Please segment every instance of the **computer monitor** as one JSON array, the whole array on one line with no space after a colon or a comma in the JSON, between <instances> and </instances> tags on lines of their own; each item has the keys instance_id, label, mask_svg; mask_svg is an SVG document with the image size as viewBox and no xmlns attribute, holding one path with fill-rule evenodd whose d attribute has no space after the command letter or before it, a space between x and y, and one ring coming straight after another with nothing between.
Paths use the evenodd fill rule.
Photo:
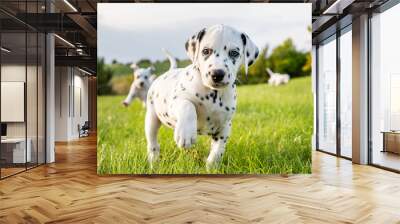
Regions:
<instances>
[{"instance_id":1,"label":"computer monitor","mask_svg":"<svg viewBox=\"0 0 400 224\"><path fill-rule=\"evenodd\" d=\"M7 124L5 123L1 123L1 136L7 136Z\"/></svg>"}]
</instances>

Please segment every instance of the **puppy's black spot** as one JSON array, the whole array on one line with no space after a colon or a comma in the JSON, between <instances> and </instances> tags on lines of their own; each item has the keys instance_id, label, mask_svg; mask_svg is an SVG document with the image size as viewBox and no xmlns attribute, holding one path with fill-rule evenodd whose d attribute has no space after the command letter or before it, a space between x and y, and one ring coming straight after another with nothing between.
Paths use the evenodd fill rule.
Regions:
<instances>
[{"instance_id":1,"label":"puppy's black spot","mask_svg":"<svg viewBox=\"0 0 400 224\"><path fill-rule=\"evenodd\" d=\"M199 44L200 43L205 34L205 28L203 29L198 33L197 38L199 40Z\"/></svg>"},{"instance_id":2,"label":"puppy's black spot","mask_svg":"<svg viewBox=\"0 0 400 224\"><path fill-rule=\"evenodd\" d=\"M221 101L219 105L220 105L221 108L223 105L223 103Z\"/></svg>"},{"instance_id":3,"label":"puppy's black spot","mask_svg":"<svg viewBox=\"0 0 400 224\"><path fill-rule=\"evenodd\" d=\"M248 64L248 66L251 66L253 64L253 60L250 60Z\"/></svg>"},{"instance_id":4,"label":"puppy's black spot","mask_svg":"<svg viewBox=\"0 0 400 224\"><path fill-rule=\"evenodd\" d=\"M216 57L219 57L219 54L216 54Z\"/></svg>"},{"instance_id":5,"label":"puppy's black spot","mask_svg":"<svg viewBox=\"0 0 400 224\"><path fill-rule=\"evenodd\" d=\"M210 63L208 67L211 67L213 65L211 64Z\"/></svg>"},{"instance_id":6,"label":"puppy's black spot","mask_svg":"<svg viewBox=\"0 0 400 224\"><path fill-rule=\"evenodd\" d=\"M197 43L193 42L191 44L192 46L192 50L194 56L196 49L196 44Z\"/></svg>"},{"instance_id":7,"label":"puppy's black spot","mask_svg":"<svg viewBox=\"0 0 400 224\"><path fill-rule=\"evenodd\" d=\"M166 105L167 102L165 98L164 99L163 101Z\"/></svg>"},{"instance_id":8,"label":"puppy's black spot","mask_svg":"<svg viewBox=\"0 0 400 224\"><path fill-rule=\"evenodd\" d=\"M211 93L210 96L213 97L213 103L216 103L217 93L218 93L217 90L214 90L214 93ZM214 95L211 95L212 94Z\"/></svg>"},{"instance_id":9,"label":"puppy's black spot","mask_svg":"<svg viewBox=\"0 0 400 224\"><path fill-rule=\"evenodd\" d=\"M228 47L224 46L224 50L228 49L226 48Z\"/></svg>"},{"instance_id":10,"label":"puppy's black spot","mask_svg":"<svg viewBox=\"0 0 400 224\"><path fill-rule=\"evenodd\" d=\"M192 39L195 39L195 35L194 36L193 34Z\"/></svg>"},{"instance_id":11,"label":"puppy's black spot","mask_svg":"<svg viewBox=\"0 0 400 224\"><path fill-rule=\"evenodd\" d=\"M169 122L165 122L170 126L171 126L173 125Z\"/></svg>"},{"instance_id":12,"label":"puppy's black spot","mask_svg":"<svg viewBox=\"0 0 400 224\"><path fill-rule=\"evenodd\" d=\"M152 148L152 151L155 152L156 150L156 148Z\"/></svg>"},{"instance_id":13,"label":"puppy's black spot","mask_svg":"<svg viewBox=\"0 0 400 224\"><path fill-rule=\"evenodd\" d=\"M194 94L197 96L195 97L199 97L199 93Z\"/></svg>"},{"instance_id":14,"label":"puppy's black spot","mask_svg":"<svg viewBox=\"0 0 400 224\"><path fill-rule=\"evenodd\" d=\"M174 100L177 99L177 96L174 96L173 98Z\"/></svg>"},{"instance_id":15,"label":"puppy's black spot","mask_svg":"<svg viewBox=\"0 0 400 224\"><path fill-rule=\"evenodd\" d=\"M230 108L233 110L235 110L235 107Z\"/></svg>"},{"instance_id":16,"label":"puppy's black spot","mask_svg":"<svg viewBox=\"0 0 400 224\"><path fill-rule=\"evenodd\" d=\"M231 75L229 73L228 77L229 79Z\"/></svg>"},{"instance_id":17,"label":"puppy's black spot","mask_svg":"<svg viewBox=\"0 0 400 224\"><path fill-rule=\"evenodd\" d=\"M218 138L217 137L213 137L214 142L215 141L218 141Z\"/></svg>"},{"instance_id":18,"label":"puppy's black spot","mask_svg":"<svg viewBox=\"0 0 400 224\"><path fill-rule=\"evenodd\" d=\"M210 121L210 117L207 117L207 121Z\"/></svg>"},{"instance_id":19,"label":"puppy's black spot","mask_svg":"<svg viewBox=\"0 0 400 224\"><path fill-rule=\"evenodd\" d=\"M247 58L248 57L250 56L250 55L248 51L246 53Z\"/></svg>"},{"instance_id":20,"label":"puppy's black spot","mask_svg":"<svg viewBox=\"0 0 400 224\"><path fill-rule=\"evenodd\" d=\"M203 102L204 98L205 97L200 97L200 101L201 99Z\"/></svg>"},{"instance_id":21,"label":"puppy's black spot","mask_svg":"<svg viewBox=\"0 0 400 224\"><path fill-rule=\"evenodd\" d=\"M229 107L225 107L225 108L228 112L230 110Z\"/></svg>"},{"instance_id":22,"label":"puppy's black spot","mask_svg":"<svg viewBox=\"0 0 400 224\"><path fill-rule=\"evenodd\" d=\"M186 51L188 51L189 45L189 41L186 41L185 46Z\"/></svg>"},{"instance_id":23,"label":"puppy's black spot","mask_svg":"<svg viewBox=\"0 0 400 224\"><path fill-rule=\"evenodd\" d=\"M255 58L257 58L259 54L259 51L256 51L255 54Z\"/></svg>"},{"instance_id":24,"label":"puppy's black spot","mask_svg":"<svg viewBox=\"0 0 400 224\"><path fill-rule=\"evenodd\" d=\"M242 42L245 47L246 44L246 40L247 42L246 37L242 32L241 36Z\"/></svg>"},{"instance_id":25,"label":"puppy's black spot","mask_svg":"<svg viewBox=\"0 0 400 224\"><path fill-rule=\"evenodd\" d=\"M153 104L154 103L151 99L150 103Z\"/></svg>"},{"instance_id":26,"label":"puppy's black spot","mask_svg":"<svg viewBox=\"0 0 400 224\"><path fill-rule=\"evenodd\" d=\"M208 100L209 100L209 96L207 95L204 97Z\"/></svg>"},{"instance_id":27,"label":"puppy's black spot","mask_svg":"<svg viewBox=\"0 0 400 224\"><path fill-rule=\"evenodd\" d=\"M221 140L225 138L223 137L222 135L220 138ZM222 153L221 154L222 156Z\"/></svg>"}]
</instances>

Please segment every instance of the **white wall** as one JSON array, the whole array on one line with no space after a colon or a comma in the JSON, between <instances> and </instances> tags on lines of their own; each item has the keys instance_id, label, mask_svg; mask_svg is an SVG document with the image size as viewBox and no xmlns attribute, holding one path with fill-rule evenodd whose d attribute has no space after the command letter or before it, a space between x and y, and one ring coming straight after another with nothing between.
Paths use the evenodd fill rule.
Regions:
<instances>
[{"instance_id":1,"label":"white wall","mask_svg":"<svg viewBox=\"0 0 400 224\"><path fill-rule=\"evenodd\" d=\"M55 137L56 141L70 141L79 138L78 125L83 125L88 119L88 78L81 72L78 69L70 67L56 67L56 86L55 101L56 131L56 135Z\"/></svg>"}]
</instances>

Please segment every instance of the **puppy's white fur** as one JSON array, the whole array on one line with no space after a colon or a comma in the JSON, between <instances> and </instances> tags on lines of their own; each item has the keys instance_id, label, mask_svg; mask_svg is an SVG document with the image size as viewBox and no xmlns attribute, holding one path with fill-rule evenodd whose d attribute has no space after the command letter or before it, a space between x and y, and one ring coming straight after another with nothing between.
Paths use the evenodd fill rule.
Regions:
<instances>
[{"instance_id":1,"label":"puppy's white fur","mask_svg":"<svg viewBox=\"0 0 400 224\"><path fill-rule=\"evenodd\" d=\"M174 129L174 139L178 147L189 148L196 142L197 134L212 136L211 150L207 159L207 168L213 167L221 158L225 150L225 146L231 130L231 121L236 108L236 88L235 84L236 74L241 65L244 64L246 73L248 68L258 56L259 50L247 35L225 25L214 25L195 34L186 42L185 47L192 64L184 68L172 69L157 78L149 89L147 110L145 122L145 130L147 142L148 158L150 165L157 160L160 152L160 147L157 141L157 134L161 123ZM218 79L216 74L224 74L222 78Z\"/></svg>"},{"instance_id":2,"label":"puppy's white fur","mask_svg":"<svg viewBox=\"0 0 400 224\"><path fill-rule=\"evenodd\" d=\"M281 85L286 84L289 82L290 78L291 77L287 74L283 74L277 73L272 72L268 67L266 70L270 75L270 77L268 81L268 84L273 86L277 86Z\"/></svg>"},{"instance_id":3,"label":"puppy's white fur","mask_svg":"<svg viewBox=\"0 0 400 224\"><path fill-rule=\"evenodd\" d=\"M132 64L130 67L133 69L133 73L134 79L131 85L130 90L127 96L123 102L123 105L128 106L129 106L134 99L134 98L138 98L142 103L145 108L146 104L148 91L150 87L153 82L157 77L154 75L152 75L153 70L154 72L154 67L145 68L139 68L136 64ZM170 69L172 69L176 68L177 64L176 59L170 55L169 51L164 50L164 51L168 58L170 63Z\"/></svg>"}]
</instances>

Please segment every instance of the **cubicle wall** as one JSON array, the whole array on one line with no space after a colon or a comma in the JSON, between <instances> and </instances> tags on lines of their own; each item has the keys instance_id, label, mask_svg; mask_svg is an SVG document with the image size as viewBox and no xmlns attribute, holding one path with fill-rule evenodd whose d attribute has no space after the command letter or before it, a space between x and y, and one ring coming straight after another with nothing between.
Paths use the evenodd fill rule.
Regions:
<instances>
[{"instance_id":1,"label":"cubicle wall","mask_svg":"<svg viewBox=\"0 0 400 224\"><path fill-rule=\"evenodd\" d=\"M45 34L25 24L6 12L0 10L0 17L9 19L12 25L0 23L0 45L1 49L0 64L0 80L1 84L0 111L1 111L0 120L3 128L0 149L0 179L18 173L45 163L45 88L45 42L46 44ZM35 13L44 10L41 6L42 1L27 2L22 0L19 5L21 12ZM0 3L0 5L7 3Z\"/></svg>"}]
</instances>

